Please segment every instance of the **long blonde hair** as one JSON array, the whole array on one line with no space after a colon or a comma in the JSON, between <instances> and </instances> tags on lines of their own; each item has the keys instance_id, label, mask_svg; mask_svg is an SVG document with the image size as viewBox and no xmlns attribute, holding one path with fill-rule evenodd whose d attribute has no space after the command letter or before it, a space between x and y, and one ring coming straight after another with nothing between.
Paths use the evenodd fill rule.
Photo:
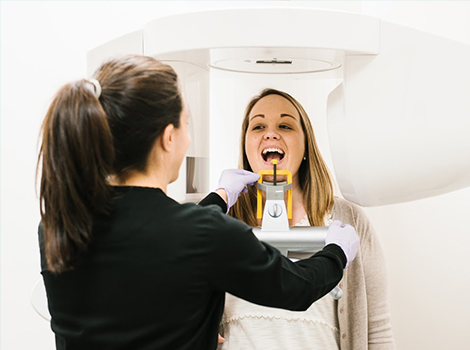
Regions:
<instances>
[{"instance_id":1,"label":"long blonde hair","mask_svg":"<svg viewBox=\"0 0 470 350\"><path fill-rule=\"evenodd\" d=\"M302 106L298 101L288 94L282 91L269 88L264 90L258 95L253 98L248 104L245 111L240 141L240 151L239 168L252 171L246 153L245 145L246 135L249 123L249 114L256 103L263 98L269 95L278 95L290 101L297 110L301 119L301 124L305 137L305 154L306 160L302 162L299 171L299 185L303 194L303 203L310 225L315 226L322 226L324 221L325 214L332 208L334 199L332 181L327 167L319 151L310 119ZM228 214L239 219L251 226L257 226L256 211L256 190L253 185L246 194L242 193L235 205L230 210Z\"/></svg>"}]
</instances>

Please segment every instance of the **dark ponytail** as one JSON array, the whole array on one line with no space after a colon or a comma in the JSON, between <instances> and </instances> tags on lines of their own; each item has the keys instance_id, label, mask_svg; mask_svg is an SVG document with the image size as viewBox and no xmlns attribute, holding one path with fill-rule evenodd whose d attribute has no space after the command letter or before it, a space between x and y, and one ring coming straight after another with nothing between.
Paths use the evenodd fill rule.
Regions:
<instances>
[{"instance_id":1,"label":"dark ponytail","mask_svg":"<svg viewBox=\"0 0 470 350\"><path fill-rule=\"evenodd\" d=\"M91 238L92 215L105 211L110 199L111 189L107 182L107 177L112 173L113 155L113 139L105 113L98 99L90 88L92 84L84 79L64 86L58 91L47 113L42 126L42 143L39 156L42 161L42 175L40 185L41 218L44 232L45 254L49 270L53 272L61 272L74 265L79 257L86 249Z\"/></svg>"},{"instance_id":2,"label":"dark ponytail","mask_svg":"<svg viewBox=\"0 0 470 350\"><path fill-rule=\"evenodd\" d=\"M48 270L56 274L74 268L87 249L92 238L93 217L97 214L106 213L110 207L112 196L112 189L107 180L112 175L121 182L134 173L146 171L149 155L156 140L169 123L179 128L182 100L178 85L177 75L171 67L150 57L135 55L128 55L105 62L97 71L94 76L101 86L101 94L95 94L96 88L89 80L83 80L63 86L55 96L42 125L42 143L38 160L38 170L41 166L40 199L44 249Z\"/></svg>"}]
</instances>

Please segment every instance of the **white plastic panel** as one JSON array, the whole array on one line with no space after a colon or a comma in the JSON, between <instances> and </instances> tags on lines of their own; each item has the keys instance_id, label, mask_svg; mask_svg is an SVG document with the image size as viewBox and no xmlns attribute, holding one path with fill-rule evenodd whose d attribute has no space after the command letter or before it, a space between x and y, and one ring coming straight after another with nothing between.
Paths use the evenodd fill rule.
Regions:
<instances>
[{"instance_id":1,"label":"white plastic panel","mask_svg":"<svg viewBox=\"0 0 470 350\"><path fill-rule=\"evenodd\" d=\"M182 14L158 19L145 25L144 30L145 53L163 58L181 59L203 66L208 64L208 49L241 48L312 48L345 51L349 53L375 54L379 53L379 38L380 20L374 17L344 12L326 11L309 8L261 8L259 9L241 9L219 10Z\"/></svg>"},{"instance_id":2,"label":"white plastic panel","mask_svg":"<svg viewBox=\"0 0 470 350\"><path fill-rule=\"evenodd\" d=\"M173 183L168 186L168 195L181 202L185 202L189 201L198 202L209 192L209 105L210 98L209 81L209 72L196 65L186 62L162 60L167 64L171 65L178 75L181 89L188 109L189 119L188 129L191 137L191 142L187 152L185 160L181 166L178 179Z\"/></svg>"},{"instance_id":3,"label":"white plastic panel","mask_svg":"<svg viewBox=\"0 0 470 350\"><path fill-rule=\"evenodd\" d=\"M409 201L438 195L470 186L470 46L444 38L398 25L382 21L380 54L376 56L346 56L344 63L344 83L331 93L328 103L328 123L333 162L340 189L344 197L363 206L375 206Z\"/></svg>"},{"instance_id":4,"label":"white plastic panel","mask_svg":"<svg viewBox=\"0 0 470 350\"><path fill-rule=\"evenodd\" d=\"M242 73L267 74L298 74L317 73L334 70L340 68L343 62L343 51L319 49L293 48L234 48L210 49L210 61L209 65L211 68Z\"/></svg>"},{"instance_id":5,"label":"white plastic panel","mask_svg":"<svg viewBox=\"0 0 470 350\"><path fill-rule=\"evenodd\" d=\"M34 309L38 314L40 316L45 320L49 322L51 320L51 316L49 312L48 306L47 295L44 283L42 276L36 283L33 288L30 299L31 304Z\"/></svg>"},{"instance_id":6,"label":"white plastic panel","mask_svg":"<svg viewBox=\"0 0 470 350\"><path fill-rule=\"evenodd\" d=\"M143 54L143 37L142 30L137 30L115 39L99 46L87 52L87 75L91 77L96 69L106 60L115 57L116 55L129 54Z\"/></svg>"}]
</instances>

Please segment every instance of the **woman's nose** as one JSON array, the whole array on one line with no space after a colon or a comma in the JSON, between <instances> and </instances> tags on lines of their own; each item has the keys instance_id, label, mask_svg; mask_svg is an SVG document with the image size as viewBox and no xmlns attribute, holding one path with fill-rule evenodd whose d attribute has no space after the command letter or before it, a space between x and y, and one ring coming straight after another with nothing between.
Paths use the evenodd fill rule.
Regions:
<instances>
[{"instance_id":1,"label":"woman's nose","mask_svg":"<svg viewBox=\"0 0 470 350\"><path fill-rule=\"evenodd\" d=\"M271 139L276 139L276 140L280 139L280 135L276 132L271 130L268 130L264 135L264 139L268 140Z\"/></svg>"}]
</instances>

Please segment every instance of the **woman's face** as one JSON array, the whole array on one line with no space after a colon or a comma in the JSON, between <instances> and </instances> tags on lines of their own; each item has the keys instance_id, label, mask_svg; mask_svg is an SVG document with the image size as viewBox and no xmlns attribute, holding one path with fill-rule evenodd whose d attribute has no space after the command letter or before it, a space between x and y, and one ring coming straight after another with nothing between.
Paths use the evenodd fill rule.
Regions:
<instances>
[{"instance_id":1,"label":"woman's face","mask_svg":"<svg viewBox=\"0 0 470 350\"><path fill-rule=\"evenodd\" d=\"M261 170L273 170L271 159L278 159L277 170L290 170L295 180L305 153L305 137L302 129L300 116L297 110L292 103L283 97L278 95L269 95L264 97L255 104L249 115L249 123L246 134L245 142L246 154L252 170L256 173Z\"/></svg>"}]
</instances>

